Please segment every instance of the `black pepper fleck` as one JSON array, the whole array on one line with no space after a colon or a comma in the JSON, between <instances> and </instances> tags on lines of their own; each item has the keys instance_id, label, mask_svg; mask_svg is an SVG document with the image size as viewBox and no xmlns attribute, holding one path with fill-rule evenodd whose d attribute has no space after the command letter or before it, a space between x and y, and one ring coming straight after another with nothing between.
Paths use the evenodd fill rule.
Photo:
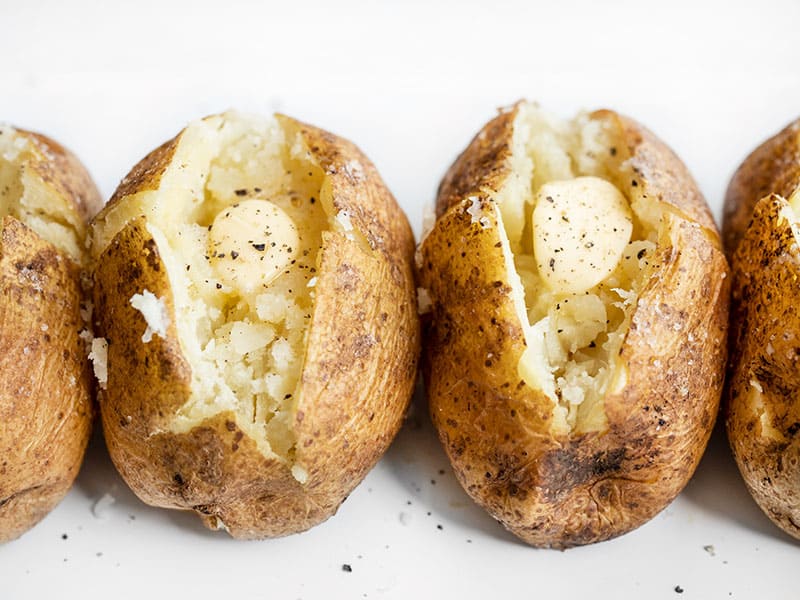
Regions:
<instances>
[{"instance_id":1,"label":"black pepper fleck","mask_svg":"<svg viewBox=\"0 0 800 600\"><path fill-rule=\"evenodd\" d=\"M349 573L352 572L352 568L350 564L345 564L342 564L342 571Z\"/></svg>"}]
</instances>

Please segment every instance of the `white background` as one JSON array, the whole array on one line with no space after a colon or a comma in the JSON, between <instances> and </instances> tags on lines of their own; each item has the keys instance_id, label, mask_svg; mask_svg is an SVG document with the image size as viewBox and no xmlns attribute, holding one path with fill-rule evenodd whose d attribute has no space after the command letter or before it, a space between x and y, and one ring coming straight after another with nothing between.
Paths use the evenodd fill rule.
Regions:
<instances>
[{"instance_id":1,"label":"white background","mask_svg":"<svg viewBox=\"0 0 800 600\"><path fill-rule=\"evenodd\" d=\"M0 120L46 133L78 153L107 197L134 162L195 118L231 107L263 113L279 110L354 140L374 161L419 234L423 204L431 201L442 173L497 107L525 96L566 117L583 108L611 107L642 121L671 145L690 167L719 220L722 196L733 169L755 145L800 115L800 3L796 2L522 2L397 2L171 3L140 0L120 7L110 2L0 2ZM159 598L169 593L196 598L379 598L478 597L717 598L797 598L799 547L766 519L747 495L719 430L694 479L678 499L652 522L617 540L564 552L531 549L518 542L471 502L457 485L427 419L422 396L417 395L414 412L393 447L333 519L305 534L264 542L237 542L204 530L193 516L151 509L132 496L111 466L99 435L95 437L82 472L70 495L45 521L18 541L0 547L0 598ZM110 508L91 508L107 492L116 499Z\"/></svg>"}]
</instances>

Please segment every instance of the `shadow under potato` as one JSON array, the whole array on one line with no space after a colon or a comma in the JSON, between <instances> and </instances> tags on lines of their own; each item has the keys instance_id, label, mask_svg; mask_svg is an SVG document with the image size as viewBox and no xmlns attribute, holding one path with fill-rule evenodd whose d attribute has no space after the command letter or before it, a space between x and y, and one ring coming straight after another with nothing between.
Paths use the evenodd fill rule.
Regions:
<instances>
[{"instance_id":1,"label":"shadow under potato","mask_svg":"<svg viewBox=\"0 0 800 600\"><path fill-rule=\"evenodd\" d=\"M706 451L693 477L681 494L682 498L712 513L723 516L739 525L757 533L777 539L796 546L797 542L773 524L761 510L750 495L740 474L729 447L724 425L721 415Z\"/></svg>"},{"instance_id":2,"label":"shadow under potato","mask_svg":"<svg viewBox=\"0 0 800 600\"><path fill-rule=\"evenodd\" d=\"M422 386L418 384L407 419L398 435L382 460L385 469L406 489L412 505L430 512L432 517L455 523L467 530L472 530L503 541L524 546L525 544L508 531L470 498L457 481L428 414L428 406Z\"/></svg>"},{"instance_id":3,"label":"shadow under potato","mask_svg":"<svg viewBox=\"0 0 800 600\"><path fill-rule=\"evenodd\" d=\"M143 519L154 521L168 522L179 528L204 537L219 539L232 539L222 532L214 532L205 528L199 518L190 512L158 508L150 506L141 501L130 489L115 468L106 447L101 426L98 420L93 431L81 470L75 482L75 487L88 497L90 503L89 510L95 513L95 505L108 493L113 499L113 503L104 510L108 516L94 514L95 518L113 518L113 515L123 515L130 520Z\"/></svg>"}]
</instances>

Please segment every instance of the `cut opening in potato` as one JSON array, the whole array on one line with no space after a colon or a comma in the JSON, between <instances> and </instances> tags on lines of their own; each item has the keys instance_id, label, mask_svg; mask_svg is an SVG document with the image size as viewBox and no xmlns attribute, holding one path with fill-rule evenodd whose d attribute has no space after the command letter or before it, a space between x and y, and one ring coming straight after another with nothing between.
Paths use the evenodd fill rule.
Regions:
<instances>
[{"instance_id":1,"label":"cut opening in potato","mask_svg":"<svg viewBox=\"0 0 800 600\"><path fill-rule=\"evenodd\" d=\"M660 208L637 188L636 174L627 165L626 147L615 139L616 132L603 121L584 115L570 121L560 121L532 105L522 105L515 119L510 162L511 174L495 196L508 243L507 262L520 278L515 287L525 298L517 298L527 346L519 365L520 375L528 385L545 393L554 403L552 430L560 434L605 430L607 424L604 407L605 395L624 384L625 373L617 362L645 276L645 270L657 247Z\"/></svg>"},{"instance_id":2,"label":"cut opening in potato","mask_svg":"<svg viewBox=\"0 0 800 600\"><path fill-rule=\"evenodd\" d=\"M179 411L170 429L176 433L186 432L222 411L234 411L238 426L257 443L263 454L285 461L300 482L306 476L301 466L293 465L295 437L293 425L297 404L297 390L303 365L307 333L313 311L318 256L328 229L354 235L347 215L335 214L326 175L307 150L300 133L281 121L228 113L193 123L180 135L175 153L156 190L142 192L109 208L95 230L95 253L99 253L128 220L144 213L148 227L166 267L174 297L176 325L183 354L193 369L192 397ZM169 317L148 289L132 301L145 317L150 334L161 334Z\"/></svg>"},{"instance_id":3,"label":"cut opening in potato","mask_svg":"<svg viewBox=\"0 0 800 600\"><path fill-rule=\"evenodd\" d=\"M793 192L789 198L788 202L793 212L794 212L795 220L798 220L797 217L800 213L800 186L793 191Z\"/></svg>"},{"instance_id":4,"label":"cut opening in potato","mask_svg":"<svg viewBox=\"0 0 800 600\"><path fill-rule=\"evenodd\" d=\"M0 125L0 221L9 214L30 228L44 240L52 244L62 253L78 264L83 263L83 244L85 228L82 218L74 206L70 205L66 195L55 192L47 178L43 177L40 167L50 154L46 145L29 133L19 131L7 125Z\"/></svg>"}]
</instances>

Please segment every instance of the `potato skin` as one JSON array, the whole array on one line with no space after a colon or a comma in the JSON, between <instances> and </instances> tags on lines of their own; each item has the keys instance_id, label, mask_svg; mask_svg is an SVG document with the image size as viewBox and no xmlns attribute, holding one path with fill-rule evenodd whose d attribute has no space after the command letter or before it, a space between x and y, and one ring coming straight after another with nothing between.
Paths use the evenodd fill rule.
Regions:
<instances>
[{"instance_id":1,"label":"potato skin","mask_svg":"<svg viewBox=\"0 0 800 600\"><path fill-rule=\"evenodd\" d=\"M495 207L489 196L501 186L509 171L504 161L509 155L515 107L490 122L450 169L440 188L437 206L439 220L420 247L420 280L431 296L432 312L423 323L423 366L432 418L458 479L469 495L512 532L531 545L561 548L600 541L625 533L652 518L676 496L694 472L714 425L722 383L728 310L728 269L711 216L690 176L675 155L643 127L608 110L591 115L615 127L628 152L638 186L667 204L667 222L620 355L628 374L627 384L604 401L609 427L605 432L557 437L550 432L552 401L520 380L517 364L525 348L522 325L514 308ZM478 197L489 224L485 229L467 213L468 196Z\"/></svg>"},{"instance_id":2,"label":"potato skin","mask_svg":"<svg viewBox=\"0 0 800 600\"><path fill-rule=\"evenodd\" d=\"M335 210L348 210L353 227L365 235L370 251L339 233L325 232L317 277L315 306L310 327L294 428L297 437L296 461L308 471L307 483L301 485L282 462L262 456L253 440L240 430L232 413L221 413L182 435L167 431L176 412L190 397L191 368L182 356L173 317L165 339L155 335L148 345L140 341L146 322L128 301L145 287L166 301L170 315L174 315L173 294L157 248L140 217L123 228L101 255L94 272L98 335L108 338L108 388L99 395L103 427L112 460L130 487L146 504L196 511L210 529L224 527L234 538L251 539L280 536L302 531L327 519L378 460L400 428L415 382L420 338L411 262L414 249L413 235L405 217L371 163L352 143L318 129L279 115L280 123L301 133L314 157L331 179ZM145 189L156 189L180 139L180 135L141 161L123 181L109 206ZM363 167L357 174L347 167L354 159Z\"/></svg>"},{"instance_id":3,"label":"potato skin","mask_svg":"<svg viewBox=\"0 0 800 600\"><path fill-rule=\"evenodd\" d=\"M765 514L786 533L800 540L800 384L798 380L800 321L795 306L800 287L800 253L792 226L796 218L786 200L800 185L800 121L796 121L755 150L744 162L733 177L726 198L725 238L732 256L733 281L731 307L730 360L726 390L726 423L729 441L738 466L749 491Z\"/></svg>"},{"instance_id":4,"label":"potato skin","mask_svg":"<svg viewBox=\"0 0 800 600\"><path fill-rule=\"evenodd\" d=\"M757 203L770 194L776 194L786 199L800 186L800 118L790 124L780 132L766 141L750 154L733 175L726 194L723 211L723 238L726 254L731 258L747 228Z\"/></svg>"},{"instance_id":5,"label":"potato skin","mask_svg":"<svg viewBox=\"0 0 800 600\"><path fill-rule=\"evenodd\" d=\"M0 543L15 539L47 515L66 494L78 473L91 430L93 409L91 400L92 380L84 342L78 335L86 326L80 314L83 293L80 267L16 218L5 216L0 237L0 320L5 326L0 329L0 369L4 374L0 384L0 420L3 424L0 445ZM53 195L61 197L85 220L103 204L99 193L77 158L46 136L16 129L16 134L32 141L32 155L22 165L43 180Z\"/></svg>"}]
</instances>

